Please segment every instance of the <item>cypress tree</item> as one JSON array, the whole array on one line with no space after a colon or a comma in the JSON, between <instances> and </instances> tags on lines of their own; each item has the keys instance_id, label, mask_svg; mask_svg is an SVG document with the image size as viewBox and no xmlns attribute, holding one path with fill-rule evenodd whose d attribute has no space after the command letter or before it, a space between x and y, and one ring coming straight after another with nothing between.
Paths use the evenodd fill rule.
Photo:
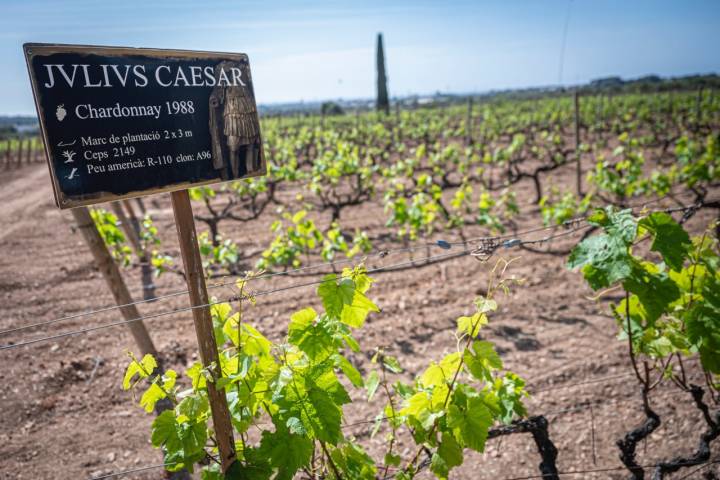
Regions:
<instances>
[{"instance_id":1,"label":"cypress tree","mask_svg":"<svg viewBox=\"0 0 720 480\"><path fill-rule=\"evenodd\" d=\"M377 40L377 51L376 55L377 65L377 96L376 109L389 115L389 103L387 85L387 78L385 68L385 63L382 33L378 33Z\"/></svg>"}]
</instances>

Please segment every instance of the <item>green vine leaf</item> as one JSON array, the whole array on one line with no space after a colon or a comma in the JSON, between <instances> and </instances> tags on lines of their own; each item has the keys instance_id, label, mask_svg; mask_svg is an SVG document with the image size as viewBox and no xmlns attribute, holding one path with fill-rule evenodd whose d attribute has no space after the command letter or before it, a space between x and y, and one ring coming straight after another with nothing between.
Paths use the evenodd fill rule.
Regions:
<instances>
[{"instance_id":1,"label":"green vine leaf","mask_svg":"<svg viewBox=\"0 0 720 480\"><path fill-rule=\"evenodd\" d=\"M432 456L430 468L433 473L441 480L447 480L451 469L463 463L463 454L461 446L451 434L443 433L441 441L437 451Z\"/></svg>"},{"instance_id":2,"label":"green vine leaf","mask_svg":"<svg viewBox=\"0 0 720 480\"><path fill-rule=\"evenodd\" d=\"M341 369L355 387L360 388L364 388L364 381L360 373L352 364L347 358L340 354L335 354L336 363L337 367Z\"/></svg>"},{"instance_id":3,"label":"green vine leaf","mask_svg":"<svg viewBox=\"0 0 720 480\"><path fill-rule=\"evenodd\" d=\"M322 282L318 287L317 292L321 299L325 310L328 316L332 318L339 319L342 314L345 305L352 304L355 291L355 285L353 281L347 278L337 282L337 275L332 274L324 276Z\"/></svg>"},{"instance_id":4,"label":"green vine leaf","mask_svg":"<svg viewBox=\"0 0 720 480\"><path fill-rule=\"evenodd\" d=\"M628 246L636 238L637 232L637 222L633 216L631 209L616 211L614 207L609 206L604 209L596 209L594 213L588 217L588 222L593 225L603 227L610 236L619 238Z\"/></svg>"},{"instance_id":5,"label":"green vine leaf","mask_svg":"<svg viewBox=\"0 0 720 480\"><path fill-rule=\"evenodd\" d=\"M361 292L362 288L357 288L355 282L349 278L342 278L338 283L336 275L328 275L323 278L323 281L317 289L318 294L321 298L327 315L331 318L336 319L354 328L358 328L362 327L369 312L379 312L379 308ZM369 287L369 283L361 277L362 285L365 289Z\"/></svg>"},{"instance_id":6,"label":"green vine leaf","mask_svg":"<svg viewBox=\"0 0 720 480\"><path fill-rule=\"evenodd\" d=\"M172 391L175 385L177 373L172 370L167 370L162 378L162 387L158 385L157 380L152 383L149 388L145 391L140 400L140 405L144 408L146 412L150 413L154 410L155 406L158 401L167 397L166 392Z\"/></svg>"},{"instance_id":7,"label":"green vine leaf","mask_svg":"<svg viewBox=\"0 0 720 480\"><path fill-rule=\"evenodd\" d=\"M605 234L601 234L586 239L573 249L568 260L568 267L572 269L581 268L583 275L593 290L598 290L609 286L628 277L631 272L631 257L627 250L627 244L623 239Z\"/></svg>"},{"instance_id":8,"label":"green vine leaf","mask_svg":"<svg viewBox=\"0 0 720 480\"><path fill-rule=\"evenodd\" d=\"M354 328L361 328L370 312L380 312L379 308L374 303L358 290L355 290L351 304L345 304L342 310L340 321Z\"/></svg>"},{"instance_id":9,"label":"green vine leaf","mask_svg":"<svg viewBox=\"0 0 720 480\"><path fill-rule=\"evenodd\" d=\"M474 338L478 336L482 326L487 325L488 319L485 313L479 311L471 316L462 316L457 319L457 330L458 334L462 334L470 336Z\"/></svg>"},{"instance_id":10,"label":"green vine leaf","mask_svg":"<svg viewBox=\"0 0 720 480\"><path fill-rule=\"evenodd\" d=\"M317 362L325 359L332 355L335 350L335 343L332 334L329 330L326 322L314 322L318 317L314 309L310 308L306 308L297 312L292 315L288 331L288 341L307 354L311 361Z\"/></svg>"},{"instance_id":11,"label":"green vine leaf","mask_svg":"<svg viewBox=\"0 0 720 480\"><path fill-rule=\"evenodd\" d=\"M424 387L429 388L439 385L443 385L448 383L452 380L454 375L460 364L462 357L459 352L454 352L444 357L440 363L431 362L431 364L420 377L420 382Z\"/></svg>"},{"instance_id":12,"label":"green vine leaf","mask_svg":"<svg viewBox=\"0 0 720 480\"><path fill-rule=\"evenodd\" d=\"M207 439L206 422L197 422L185 417L176 417L172 410L165 410L153 422L152 426L151 439L153 446L163 447L166 453L165 463L174 463L169 469L174 471L186 468L191 471L193 464L205 457L205 443Z\"/></svg>"},{"instance_id":13,"label":"green vine leaf","mask_svg":"<svg viewBox=\"0 0 720 480\"><path fill-rule=\"evenodd\" d=\"M333 448L331 452L331 457L341 472L344 472L344 478L362 480L376 480L377 470L373 460L359 445L352 443L348 443L339 448Z\"/></svg>"},{"instance_id":14,"label":"green vine leaf","mask_svg":"<svg viewBox=\"0 0 720 480\"><path fill-rule=\"evenodd\" d=\"M195 362L191 367L186 370L186 374L190 379L193 390L197 391L206 388L207 379L206 381L205 371L203 367L199 362Z\"/></svg>"},{"instance_id":15,"label":"green vine leaf","mask_svg":"<svg viewBox=\"0 0 720 480\"><path fill-rule=\"evenodd\" d=\"M680 292L676 285L665 272L660 271L654 264L647 262L635 262L631 263L631 272L624 281L623 285L626 290L636 295L641 303L646 314L646 320L650 326L659 318L669 305L680 296Z\"/></svg>"},{"instance_id":16,"label":"green vine leaf","mask_svg":"<svg viewBox=\"0 0 720 480\"><path fill-rule=\"evenodd\" d=\"M572 269L580 268L585 278L594 290L605 288L628 277L632 270L632 257L629 251L629 247L637 235L637 223L629 209L616 212L611 206L603 210L598 209L588 219L589 223L604 228L605 233L585 239L572 250L568 260L568 267Z\"/></svg>"},{"instance_id":17,"label":"green vine leaf","mask_svg":"<svg viewBox=\"0 0 720 480\"><path fill-rule=\"evenodd\" d=\"M379 376L377 372L373 370L368 376L365 382L365 387L367 391L367 397L368 401L373 398L380 384L380 380Z\"/></svg>"},{"instance_id":18,"label":"green vine leaf","mask_svg":"<svg viewBox=\"0 0 720 480\"><path fill-rule=\"evenodd\" d=\"M258 453L263 459L268 459L271 467L276 471L275 480L292 480L296 472L309 464L314 449L312 440L302 435L290 433L289 429L279 428L275 432L263 431L262 437Z\"/></svg>"},{"instance_id":19,"label":"green vine leaf","mask_svg":"<svg viewBox=\"0 0 720 480\"><path fill-rule=\"evenodd\" d=\"M482 381L492 381L493 377L492 375L494 370L501 369L503 364L492 343L487 341L475 341L470 349L465 349L463 356L464 362L468 370L475 379Z\"/></svg>"},{"instance_id":20,"label":"green vine leaf","mask_svg":"<svg viewBox=\"0 0 720 480\"><path fill-rule=\"evenodd\" d=\"M447 422L448 428L452 430L455 438L465 446L479 452L483 452L489 429L494 421L491 413L480 397L472 396L457 395L448 409Z\"/></svg>"},{"instance_id":21,"label":"green vine leaf","mask_svg":"<svg viewBox=\"0 0 720 480\"><path fill-rule=\"evenodd\" d=\"M639 226L651 233L653 237L653 241L650 250L660 253L665 263L671 268L676 271L681 270L684 262L687 258L692 245L688 234L669 214L662 212L657 212L651 214L639 222Z\"/></svg>"},{"instance_id":22,"label":"green vine leaf","mask_svg":"<svg viewBox=\"0 0 720 480\"><path fill-rule=\"evenodd\" d=\"M139 363L135 357L130 354L132 360L128 366L123 381L123 389L126 390L131 389L133 380L136 375L138 376L138 381L147 377L154 372L157 367L157 363L155 359L152 355L148 354L145 355Z\"/></svg>"}]
</instances>

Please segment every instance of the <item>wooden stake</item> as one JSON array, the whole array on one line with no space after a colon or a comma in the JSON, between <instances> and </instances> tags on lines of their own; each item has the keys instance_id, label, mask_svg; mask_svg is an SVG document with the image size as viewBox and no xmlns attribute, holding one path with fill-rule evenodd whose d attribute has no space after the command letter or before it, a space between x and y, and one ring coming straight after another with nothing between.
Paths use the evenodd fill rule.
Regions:
<instances>
[{"instance_id":1,"label":"wooden stake","mask_svg":"<svg viewBox=\"0 0 720 480\"><path fill-rule=\"evenodd\" d=\"M89 210L85 207L79 207L71 210L79 229L90 249L96 263L115 299L117 305L127 305L120 308L121 313L126 320L139 319L140 315L135 305L132 305L133 300L121 275L118 267L107 248L91 217ZM127 324L142 355L149 354L157 357L157 352L145 326L142 321L134 321Z\"/></svg>"},{"instance_id":2,"label":"wooden stake","mask_svg":"<svg viewBox=\"0 0 720 480\"><path fill-rule=\"evenodd\" d=\"M12 151L11 139L7 139L7 146L5 154L6 160L5 164L5 168L6 170L10 168L11 167Z\"/></svg>"},{"instance_id":3,"label":"wooden stake","mask_svg":"<svg viewBox=\"0 0 720 480\"><path fill-rule=\"evenodd\" d=\"M467 109L466 130L466 145L471 145L472 141L473 119L473 97L468 97Z\"/></svg>"},{"instance_id":4,"label":"wooden stake","mask_svg":"<svg viewBox=\"0 0 720 480\"><path fill-rule=\"evenodd\" d=\"M32 138L28 138L27 140L27 144L25 160L26 164L30 164L31 162L31 156L33 139Z\"/></svg>"},{"instance_id":5,"label":"wooden stake","mask_svg":"<svg viewBox=\"0 0 720 480\"><path fill-rule=\"evenodd\" d=\"M696 123L699 127L702 111L703 89L701 85L697 92L696 101Z\"/></svg>"},{"instance_id":6,"label":"wooden stake","mask_svg":"<svg viewBox=\"0 0 720 480\"><path fill-rule=\"evenodd\" d=\"M29 139L25 139L23 143L23 145L24 149L21 149L21 153L19 163L21 166L24 158L26 164L28 155L27 154L29 150Z\"/></svg>"},{"instance_id":7,"label":"wooden stake","mask_svg":"<svg viewBox=\"0 0 720 480\"><path fill-rule=\"evenodd\" d=\"M98 231L87 208L82 206L71 210L84 237L89 246L94 258L106 281L118 305L128 305L120 309L123 316L126 320L138 318L140 315L135 305L130 305L133 301L116 264ZM153 355L156 359L158 366L156 371L163 371L163 360L158 355L151 339L142 321L137 321L128 324L132 334L143 356L147 354ZM173 480L191 480L188 470L183 469L176 472L166 472L166 478ZM156 404L155 412L158 416L162 411L173 408L172 403L165 399Z\"/></svg>"},{"instance_id":8,"label":"wooden stake","mask_svg":"<svg viewBox=\"0 0 720 480\"><path fill-rule=\"evenodd\" d=\"M397 141L401 143L403 142L403 135L401 125L401 107L399 99L395 104L396 127L397 137Z\"/></svg>"},{"instance_id":9,"label":"wooden stake","mask_svg":"<svg viewBox=\"0 0 720 480\"><path fill-rule=\"evenodd\" d=\"M127 216L137 239L139 246L138 258L140 258L143 288L143 298L148 301L155 296L155 287L151 262L151 256L145 248L140 239L142 230L140 220L137 216L130 200L123 200L122 205L127 211Z\"/></svg>"},{"instance_id":10,"label":"wooden stake","mask_svg":"<svg viewBox=\"0 0 720 480\"><path fill-rule=\"evenodd\" d=\"M36 163L41 163L44 159L44 141L42 137L38 137L38 149L36 149L35 154L35 159Z\"/></svg>"},{"instance_id":11,"label":"wooden stake","mask_svg":"<svg viewBox=\"0 0 720 480\"><path fill-rule=\"evenodd\" d=\"M26 146L27 140L20 140L20 142L18 148L18 158L17 163L18 167L22 167L24 151L26 151L26 148L23 148Z\"/></svg>"},{"instance_id":12,"label":"wooden stake","mask_svg":"<svg viewBox=\"0 0 720 480\"><path fill-rule=\"evenodd\" d=\"M142 255L143 250L142 248L139 237L130 222L120 202L111 202L111 208L119 220L121 228L130 242L139 259Z\"/></svg>"},{"instance_id":13,"label":"wooden stake","mask_svg":"<svg viewBox=\"0 0 720 480\"><path fill-rule=\"evenodd\" d=\"M138 197L135 199L139 209L140 209L141 215L146 215L147 211L147 210L143 201L142 197Z\"/></svg>"},{"instance_id":14,"label":"wooden stake","mask_svg":"<svg viewBox=\"0 0 720 480\"><path fill-rule=\"evenodd\" d=\"M578 92L576 89L573 96L574 98L574 119L575 141L576 165L576 185L578 198L582 196L582 174L581 163L580 140L580 128L579 105L579 97Z\"/></svg>"},{"instance_id":15,"label":"wooden stake","mask_svg":"<svg viewBox=\"0 0 720 480\"><path fill-rule=\"evenodd\" d=\"M478 128L477 126L478 134L477 143L481 145L484 143L484 139L482 126L484 119L484 111L482 107L482 104L480 104L478 119Z\"/></svg>"},{"instance_id":16,"label":"wooden stake","mask_svg":"<svg viewBox=\"0 0 720 480\"><path fill-rule=\"evenodd\" d=\"M19 136L17 140L18 141L17 150L16 149L17 155L17 166L19 167L21 163L22 157L22 140Z\"/></svg>"},{"instance_id":17,"label":"wooden stake","mask_svg":"<svg viewBox=\"0 0 720 480\"><path fill-rule=\"evenodd\" d=\"M211 369L215 382L208 381L207 385L208 395L220 457L222 470L226 472L236 459L233 433L230 414L224 389L215 389L216 381L222 377L217 346L215 340L210 307L206 306L209 302L192 210L187 189L171 193L173 208L184 267L187 286L189 291L191 306L199 308L193 308L193 318L200 351L200 356L203 366Z\"/></svg>"}]
</instances>

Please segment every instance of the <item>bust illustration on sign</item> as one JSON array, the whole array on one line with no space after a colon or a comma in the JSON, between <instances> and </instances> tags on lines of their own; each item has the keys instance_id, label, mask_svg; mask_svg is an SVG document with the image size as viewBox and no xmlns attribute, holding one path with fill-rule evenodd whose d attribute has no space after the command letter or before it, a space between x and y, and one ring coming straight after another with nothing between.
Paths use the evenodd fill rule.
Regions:
<instances>
[{"instance_id":1,"label":"bust illustration on sign","mask_svg":"<svg viewBox=\"0 0 720 480\"><path fill-rule=\"evenodd\" d=\"M210 112L209 124L212 143L212 156L213 166L224 180L238 178L258 172L262 169L262 153L259 122L249 69L247 62L223 61L215 67L215 77L219 79L225 70L238 69L242 72L240 81L230 85L223 85L218 81L212 92L209 100Z\"/></svg>"}]
</instances>

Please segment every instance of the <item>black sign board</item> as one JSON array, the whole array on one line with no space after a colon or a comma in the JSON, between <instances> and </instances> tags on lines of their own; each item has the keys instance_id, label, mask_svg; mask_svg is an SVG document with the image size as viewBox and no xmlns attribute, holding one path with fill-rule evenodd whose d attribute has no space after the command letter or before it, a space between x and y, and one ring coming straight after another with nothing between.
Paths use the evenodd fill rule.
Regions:
<instances>
[{"instance_id":1,"label":"black sign board","mask_svg":"<svg viewBox=\"0 0 720 480\"><path fill-rule=\"evenodd\" d=\"M61 208L68 208L265 174L266 169L256 105L248 59L245 54L44 44L25 44L24 49L48 159L57 205Z\"/></svg>"}]
</instances>

